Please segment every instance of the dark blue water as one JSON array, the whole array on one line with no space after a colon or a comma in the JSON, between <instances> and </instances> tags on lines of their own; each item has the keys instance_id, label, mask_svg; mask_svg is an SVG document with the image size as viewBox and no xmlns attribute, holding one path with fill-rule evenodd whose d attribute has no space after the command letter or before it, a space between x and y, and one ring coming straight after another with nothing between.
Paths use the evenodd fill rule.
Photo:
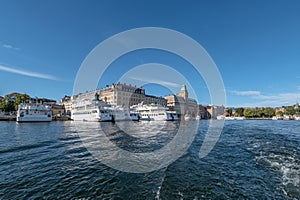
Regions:
<instances>
[{"instance_id":1,"label":"dark blue water","mask_svg":"<svg viewBox=\"0 0 300 200\"><path fill-rule=\"evenodd\" d=\"M181 157L167 167L148 173L127 173L113 169L103 164L87 150L78 135L79 131L92 131L98 124L92 123L75 128L74 122L28 123L20 124L12 122L0 122L0 199L33 199L37 198L54 199L96 199L236 199L299 199L300 195L300 121L226 121L220 139L209 155L202 159L197 157L209 124L215 122L201 121L199 129L191 145ZM171 122L147 125L138 122L138 133L143 139L138 139L119 130L117 124L103 123L101 126L108 138L121 148L134 152L146 152L161 148L175 137L178 124ZM188 129L193 121L183 125Z\"/></svg>"}]
</instances>

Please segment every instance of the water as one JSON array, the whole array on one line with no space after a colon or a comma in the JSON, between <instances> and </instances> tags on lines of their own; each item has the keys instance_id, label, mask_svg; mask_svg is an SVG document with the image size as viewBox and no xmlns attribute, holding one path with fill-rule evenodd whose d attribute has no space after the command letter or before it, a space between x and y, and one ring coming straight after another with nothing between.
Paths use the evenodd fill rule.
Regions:
<instances>
[{"instance_id":1,"label":"water","mask_svg":"<svg viewBox=\"0 0 300 200\"><path fill-rule=\"evenodd\" d=\"M82 143L79 133L90 132L100 127L99 123L85 123L75 128L74 122L66 122L36 123L28 123L0 122L0 199L33 199L37 198L58 199L152 199L300 199L300 121L226 121L221 137L217 144L207 157L199 159L198 154L207 129L211 121L200 121L200 127L191 145L180 158L167 167L148 173L126 173L111 168L103 164L84 147L88 144ZM155 123L143 122L136 122L135 129L131 129L132 135L125 134L119 130L116 124L108 123L100 123L108 138L121 148L134 152L148 152L161 148L175 137L178 124L174 122ZM184 124L186 131L194 122L189 122ZM126 123L117 124L126 130ZM138 136L142 139L138 140L134 137ZM116 155L108 155L112 157Z\"/></svg>"}]
</instances>

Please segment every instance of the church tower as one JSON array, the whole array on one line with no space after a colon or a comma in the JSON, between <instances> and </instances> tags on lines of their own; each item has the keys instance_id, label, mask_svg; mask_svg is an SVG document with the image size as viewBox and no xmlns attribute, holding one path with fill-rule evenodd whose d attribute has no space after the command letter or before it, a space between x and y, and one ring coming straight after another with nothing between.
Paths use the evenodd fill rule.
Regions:
<instances>
[{"instance_id":1,"label":"church tower","mask_svg":"<svg viewBox=\"0 0 300 200\"><path fill-rule=\"evenodd\" d=\"M182 85L181 90L177 95L178 97L182 97L184 101L183 104L181 104L183 110L181 112L182 114L186 114L187 113L188 103L188 92L186 86L187 85Z\"/></svg>"},{"instance_id":2,"label":"church tower","mask_svg":"<svg viewBox=\"0 0 300 200\"><path fill-rule=\"evenodd\" d=\"M186 103L188 100L188 92L186 86L187 85L182 85L181 90L177 95L178 96L183 97Z\"/></svg>"}]
</instances>

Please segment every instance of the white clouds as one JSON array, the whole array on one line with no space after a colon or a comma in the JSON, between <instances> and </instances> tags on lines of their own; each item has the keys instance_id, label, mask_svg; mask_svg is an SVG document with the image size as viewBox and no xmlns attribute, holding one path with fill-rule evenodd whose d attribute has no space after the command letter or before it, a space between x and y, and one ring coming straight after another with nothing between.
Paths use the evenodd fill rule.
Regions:
<instances>
[{"instance_id":1,"label":"white clouds","mask_svg":"<svg viewBox=\"0 0 300 200\"><path fill-rule=\"evenodd\" d=\"M262 94L258 91L237 91L235 90L230 92L234 93L233 94L241 96L248 96L258 95Z\"/></svg>"},{"instance_id":2,"label":"white clouds","mask_svg":"<svg viewBox=\"0 0 300 200\"><path fill-rule=\"evenodd\" d=\"M18 69L16 69L9 67L0 65L0 71L4 71L16 74L18 74L26 76L38 78L52 80L58 80L57 78L51 75L45 74L34 72L27 71Z\"/></svg>"},{"instance_id":3,"label":"white clouds","mask_svg":"<svg viewBox=\"0 0 300 200\"><path fill-rule=\"evenodd\" d=\"M9 44L3 44L2 47L8 49L16 50L20 50L20 48L15 47Z\"/></svg>"},{"instance_id":4,"label":"white clouds","mask_svg":"<svg viewBox=\"0 0 300 200\"><path fill-rule=\"evenodd\" d=\"M176 83L166 81L155 79L151 79L139 77L130 77L130 79L141 81L151 83L155 83L161 85L172 87L180 88L182 86Z\"/></svg>"},{"instance_id":5,"label":"white clouds","mask_svg":"<svg viewBox=\"0 0 300 200\"><path fill-rule=\"evenodd\" d=\"M293 93L281 93L274 95L267 95L263 94L259 91L232 91L233 94L240 96L249 96L247 97L257 102L251 103L245 103L237 105L234 106L239 107L277 107L285 105L291 105L300 102L300 92L298 91L297 91Z\"/></svg>"}]
</instances>

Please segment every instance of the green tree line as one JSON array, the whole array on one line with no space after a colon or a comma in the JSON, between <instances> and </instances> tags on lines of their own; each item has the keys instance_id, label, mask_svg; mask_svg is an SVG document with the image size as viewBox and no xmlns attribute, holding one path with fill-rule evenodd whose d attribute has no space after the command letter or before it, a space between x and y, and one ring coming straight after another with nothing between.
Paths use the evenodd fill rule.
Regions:
<instances>
[{"instance_id":1,"label":"green tree line","mask_svg":"<svg viewBox=\"0 0 300 200\"><path fill-rule=\"evenodd\" d=\"M237 116L242 116L250 118L269 118L275 116L283 116L284 114L289 115L300 115L300 106L297 107L293 106L284 106L286 107L282 107L286 110L284 112L280 111L277 111L276 113L276 109L270 107L256 108L251 109L249 108L237 108L233 114L233 109L231 108L226 109L225 114L225 116L230 116L235 115L233 116L239 117Z\"/></svg>"},{"instance_id":2,"label":"green tree line","mask_svg":"<svg viewBox=\"0 0 300 200\"><path fill-rule=\"evenodd\" d=\"M12 111L16 111L18 109L18 105L23 102L26 103L28 103L30 99L30 96L26 94L9 94L4 97L0 103L0 111L8 112Z\"/></svg>"}]
</instances>

